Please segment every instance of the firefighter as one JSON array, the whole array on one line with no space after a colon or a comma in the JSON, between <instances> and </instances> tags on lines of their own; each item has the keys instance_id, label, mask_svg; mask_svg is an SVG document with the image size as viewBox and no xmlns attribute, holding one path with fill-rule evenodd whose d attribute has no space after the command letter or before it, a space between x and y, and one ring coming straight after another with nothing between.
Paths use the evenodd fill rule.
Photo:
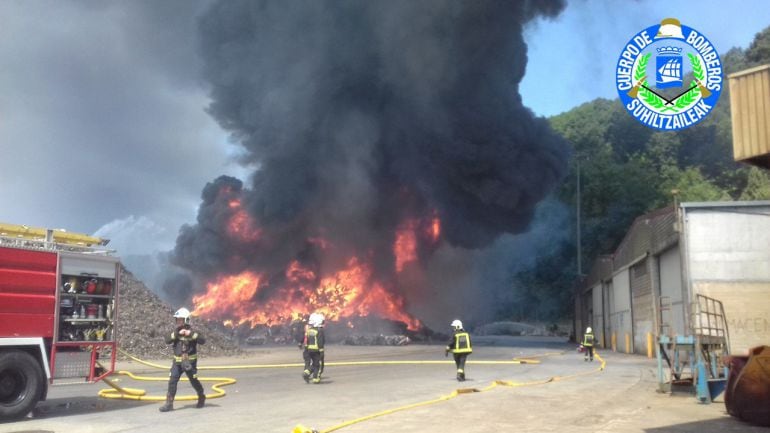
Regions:
<instances>
[{"instance_id":1,"label":"firefighter","mask_svg":"<svg viewBox=\"0 0 770 433\"><path fill-rule=\"evenodd\" d=\"M585 358L584 356L584 361L593 361L594 351L594 347L593 349L595 338L590 326L586 328L583 338L582 346L584 347Z\"/></svg>"},{"instance_id":2,"label":"firefighter","mask_svg":"<svg viewBox=\"0 0 770 433\"><path fill-rule=\"evenodd\" d=\"M320 362L319 374L318 376L320 381L321 375L322 375L324 371L325 361L325 351L321 351L320 354ZM325 322L325 318L322 314L321 317L321 322L320 326L321 328L325 328L326 320Z\"/></svg>"},{"instance_id":3,"label":"firefighter","mask_svg":"<svg viewBox=\"0 0 770 433\"><path fill-rule=\"evenodd\" d=\"M162 412L167 412L173 410L173 403L177 389L178 382L183 372L186 374L198 397L196 408L204 407L206 396L202 385L197 376L197 345L206 343L204 336L190 327L191 312L185 308L181 308L174 313L176 328L166 338L166 344L172 344L174 359L171 368L167 394L165 404L158 409Z\"/></svg>"},{"instance_id":4,"label":"firefighter","mask_svg":"<svg viewBox=\"0 0 770 433\"><path fill-rule=\"evenodd\" d=\"M465 380L465 373L464 369L467 356L472 353L471 339L469 333L463 329L463 325L461 321L456 319L451 322L451 326L453 330L453 335L445 350L445 357L452 351L457 369L457 380L461 382Z\"/></svg>"},{"instance_id":5,"label":"firefighter","mask_svg":"<svg viewBox=\"0 0 770 433\"><path fill-rule=\"evenodd\" d=\"M310 368L304 370L303 375L304 379L308 384L312 378L312 383L320 383L321 377L321 362L324 350L324 337L323 326L324 318L322 314L318 313L314 313L310 315L308 324L309 326L306 332L306 346L310 357L311 363Z\"/></svg>"},{"instance_id":6,"label":"firefighter","mask_svg":"<svg viewBox=\"0 0 770 433\"><path fill-rule=\"evenodd\" d=\"M302 350L302 354L304 363L303 378L306 372L310 373L310 366L311 362L310 355L307 349L307 342L306 338L308 327L309 315L305 314L292 321L291 328L291 333L300 350Z\"/></svg>"}]
</instances>

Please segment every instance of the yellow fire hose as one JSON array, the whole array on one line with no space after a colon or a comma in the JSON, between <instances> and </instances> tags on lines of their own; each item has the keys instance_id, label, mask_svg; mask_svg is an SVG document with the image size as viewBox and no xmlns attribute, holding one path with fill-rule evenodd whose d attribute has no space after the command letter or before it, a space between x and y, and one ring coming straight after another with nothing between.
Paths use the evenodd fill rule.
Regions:
<instances>
[{"instance_id":1,"label":"yellow fire hose","mask_svg":"<svg viewBox=\"0 0 770 433\"><path fill-rule=\"evenodd\" d=\"M487 391L499 386L515 387L532 386L573 379L577 377L596 373L604 370L607 362L595 351L594 356L601 362L598 368L592 370L565 376L554 376L540 380L520 383L511 381L497 380L482 388L459 388L447 395L433 399L386 410L341 423L327 429L320 431L308 428L300 424L293 429L291 433L330 433L351 425L397 412L446 401L463 394L469 394ZM148 396L144 390L131 388L125 388L120 386L112 380L104 377L103 381L113 388L99 390L98 396L103 398L148 401L165 401L166 396ZM352 361L332 362L324 363L327 366L395 365L412 364L454 364L453 360L441 361L431 360L427 361ZM268 368L303 367L304 363L286 363L284 364L251 364L227 366L201 366L197 370L222 370ZM235 378L221 377L199 378L200 382L216 382L212 387L214 394L206 394L207 399L224 397L226 393L221 387L236 383ZM563 353L547 353L543 354L503 361L467 361L468 364L484 365L497 364L537 364L541 362L533 358L558 355ZM168 378L139 376L127 371L118 371L117 374L126 375L135 380L144 381L167 381ZM120 352L137 362L154 368L165 369L169 367L142 360L121 350ZM174 400L193 401L197 400L197 395L183 395Z\"/></svg>"},{"instance_id":2,"label":"yellow fire hose","mask_svg":"<svg viewBox=\"0 0 770 433\"><path fill-rule=\"evenodd\" d=\"M122 387L112 380L104 377L103 381L112 388L103 389L98 392L98 396L103 398L136 400L141 401L165 401L165 395L161 396L147 396L145 390L132 388L126 388ZM236 379L225 377L199 377L200 382L216 382L212 387L214 393L205 395L207 399L224 397L226 393L221 387L236 383ZM125 375L137 381L168 381L168 378L158 377L139 376L127 371L118 371L117 374L121 375ZM119 351L133 360L140 363L155 368L162 369L166 369L169 367L145 361L135 357L119 349ZM174 400L187 401L197 401L197 395L185 395L181 396L177 396ZM190 381L185 376L179 380Z\"/></svg>"},{"instance_id":3,"label":"yellow fire hose","mask_svg":"<svg viewBox=\"0 0 770 433\"><path fill-rule=\"evenodd\" d=\"M147 396L145 390L139 389L122 387L108 377L102 380L112 388L103 389L98 392L99 397L114 399L123 399L145 401L165 401L166 396ZM393 365L414 364L453 364L453 361L364 361L330 362L324 363L327 366ZM252 364L225 366L200 366L197 370L222 370L245 369L278 368L303 367L304 363L285 363L281 364ZM226 393L221 387L236 383L235 378L223 377L199 377L200 382L216 382L212 387L215 393L206 395L207 399L224 397ZM531 364L540 362L533 359L516 359L505 361L469 361L468 364ZM167 378L142 376L126 371L117 371L117 375L125 375L137 381L167 381ZM158 369L167 369L168 366L145 361L119 349L120 353L141 364ZM183 395L175 398L175 400L186 401L197 401L197 395ZM189 381L185 376L179 380Z\"/></svg>"},{"instance_id":4,"label":"yellow fire hose","mask_svg":"<svg viewBox=\"0 0 770 433\"><path fill-rule=\"evenodd\" d=\"M351 425L397 412L441 402L449 400L463 394L468 394L482 392L490 390L498 386L518 387L540 385L558 381L570 380L580 376L597 373L604 370L606 366L606 361L595 351L594 356L601 362L599 367L592 370L571 375L550 377L542 380L519 383L510 381L496 380L489 385L481 389L473 388L460 388L447 395L438 397L438 398L386 410L341 423L332 427L320 431L306 427L301 424L297 425L292 431L292 433L330 433ZM523 363L535 363L539 362L529 359L514 359L514 361L528 361ZM496 362L492 361L487 363L504 363L500 361ZM552 354L542 355L543 356L549 356Z\"/></svg>"}]
</instances>

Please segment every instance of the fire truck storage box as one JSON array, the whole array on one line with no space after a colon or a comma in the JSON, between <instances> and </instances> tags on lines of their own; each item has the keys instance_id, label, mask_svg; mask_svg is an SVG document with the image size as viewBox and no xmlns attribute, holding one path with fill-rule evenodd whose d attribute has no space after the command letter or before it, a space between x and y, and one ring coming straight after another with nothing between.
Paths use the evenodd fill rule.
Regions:
<instances>
[{"instance_id":1,"label":"fire truck storage box","mask_svg":"<svg viewBox=\"0 0 770 433\"><path fill-rule=\"evenodd\" d=\"M56 300L56 280L57 254L52 252L5 248L0 248L0 337L52 337Z\"/></svg>"}]
</instances>

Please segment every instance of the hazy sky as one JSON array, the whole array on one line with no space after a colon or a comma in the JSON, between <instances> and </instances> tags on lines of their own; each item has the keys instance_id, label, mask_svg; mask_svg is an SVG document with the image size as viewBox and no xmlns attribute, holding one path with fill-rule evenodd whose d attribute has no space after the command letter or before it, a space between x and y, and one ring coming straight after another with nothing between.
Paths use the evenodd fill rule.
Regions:
<instances>
[{"instance_id":1,"label":"hazy sky","mask_svg":"<svg viewBox=\"0 0 770 433\"><path fill-rule=\"evenodd\" d=\"M526 75L520 86L523 102L539 115L552 116L599 97L616 99L617 95L614 78L614 71L622 48L637 32L659 23L664 18L671 17L679 19L682 24L699 31L707 37L722 54L734 47L747 48L756 34L770 25L770 3L764 0L726 2L713 0L686 1L666 0L631 1L601 0L568 0L566 9L555 20L533 22L525 34L529 48L529 61Z\"/></svg>"},{"instance_id":2,"label":"hazy sky","mask_svg":"<svg viewBox=\"0 0 770 433\"><path fill-rule=\"evenodd\" d=\"M0 0L0 222L65 229L107 236L122 255L172 249L180 225L194 221L202 187L223 173L244 179L247 172L234 161L239 150L205 111L208 101L206 84L200 79L195 18L209 2L185 0L107 1ZM530 51L527 73L520 87L524 103L538 115L551 116L598 97L615 98L613 72L620 50L631 35L670 16L704 33L722 53L734 46L747 47L754 35L770 24L770 9L765 1L723 2L573 0L557 19L531 23L525 32Z\"/></svg>"}]
</instances>

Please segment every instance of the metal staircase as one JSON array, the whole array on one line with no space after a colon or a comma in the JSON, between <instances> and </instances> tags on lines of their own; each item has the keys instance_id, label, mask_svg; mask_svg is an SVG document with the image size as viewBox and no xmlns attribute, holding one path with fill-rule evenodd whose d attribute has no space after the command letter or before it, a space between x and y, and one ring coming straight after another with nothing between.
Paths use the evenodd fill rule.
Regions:
<instances>
[{"instance_id":1,"label":"metal staircase","mask_svg":"<svg viewBox=\"0 0 770 433\"><path fill-rule=\"evenodd\" d=\"M723 306L721 302L713 298L698 294L690 306L689 335L676 335L671 332L670 318L666 318L666 311L671 312L670 298L660 297L659 315L660 333L658 337L658 348L657 353L659 388L662 392L672 392L682 390L694 393L701 403L709 403L725 389L728 371L723 358L729 354L729 334Z\"/></svg>"}]
</instances>

